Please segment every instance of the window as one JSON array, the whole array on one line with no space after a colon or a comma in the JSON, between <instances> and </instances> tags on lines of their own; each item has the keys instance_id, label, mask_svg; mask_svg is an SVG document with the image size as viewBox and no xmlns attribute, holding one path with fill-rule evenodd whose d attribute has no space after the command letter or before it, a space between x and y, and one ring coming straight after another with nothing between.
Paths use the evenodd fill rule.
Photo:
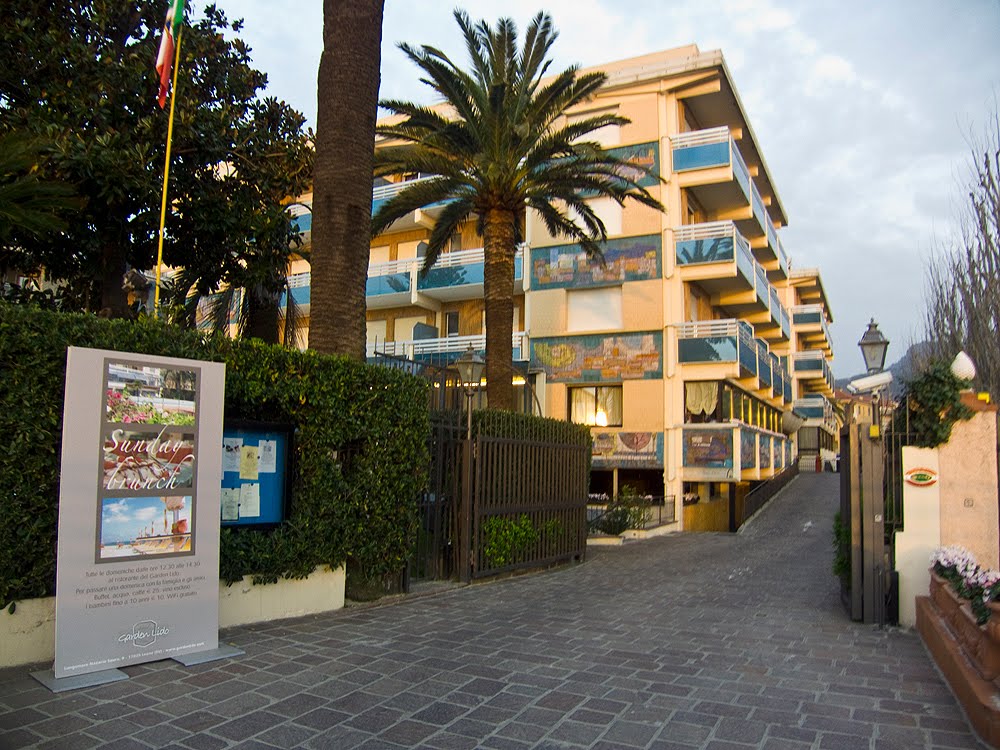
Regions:
<instances>
[{"instance_id":1,"label":"window","mask_svg":"<svg viewBox=\"0 0 1000 750\"><path fill-rule=\"evenodd\" d=\"M576 387L569 389L570 405L570 420L575 423L601 427L622 427L622 385L612 386Z\"/></svg>"},{"instance_id":2,"label":"window","mask_svg":"<svg viewBox=\"0 0 1000 750\"><path fill-rule=\"evenodd\" d=\"M620 286L594 289L572 290L567 291L567 331L572 332L599 330L620 330L623 326L623 311L622 290Z\"/></svg>"},{"instance_id":3,"label":"window","mask_svg":"<svg viewBox=\"0 0 1000 750\"><path fill-rule=\"evenodd\" d=\"M461 233L456 232L452 236L450 240L450 252L457 252L462 250L462 237Z\"/></svg>"},{"instance_id":4,"label":"window","mask_svg":"<svg viewBox=\"0 0 1000 750\"><path fill-rule=\"evenodd\" d=\"M445 323L446 337L457 337L459 334L459 315L458 311L445 312Z\"/></svg>"}]
</instances>

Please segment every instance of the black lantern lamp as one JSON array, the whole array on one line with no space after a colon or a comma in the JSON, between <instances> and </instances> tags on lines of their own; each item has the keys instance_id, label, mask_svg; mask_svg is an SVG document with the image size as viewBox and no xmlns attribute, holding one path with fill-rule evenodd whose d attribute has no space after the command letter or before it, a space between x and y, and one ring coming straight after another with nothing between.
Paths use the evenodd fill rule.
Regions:
<instances>
[{"instance_id":1,"label":"black lantern lamp","mask_svg":"<svg viewBox=\"0 0 1000 750\"><path fill-rule=\"evenodd\" d=\"M877 324L872 317L867 329L858 344L863 356L869 375L881 372L884 368L887 349L890 343L878 328Z\"/></svg>"},{"instance_id":2,"label":"black lantern lamp","mask_svg":"<svg viewBox=\"0 0 1000 750\"><path fill-rule=\"evenodd\" d=\"M485 361L471 347L455 362L455 366L459 373L466 396L471 398L472 395L479 386L485 366Z\"/></svg>"}]
</instances>

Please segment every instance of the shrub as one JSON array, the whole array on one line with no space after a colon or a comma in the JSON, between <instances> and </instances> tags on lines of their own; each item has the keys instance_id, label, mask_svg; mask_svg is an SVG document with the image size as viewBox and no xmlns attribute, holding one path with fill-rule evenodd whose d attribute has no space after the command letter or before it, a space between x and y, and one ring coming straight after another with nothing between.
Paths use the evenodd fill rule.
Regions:
<instances>
[{"instance_id":1,"label":"shrub","mask_svg":"<svg viewBox=\"0 0 1000 750\"><path fill-rule=\"evenodd\" d=\"M648 520L650 512L646 499L638 494L631 486L625 485L618 496L606 506L606 511L593 522L593 528L605 534L618 535L629 529L643 529Z\"/></svg>"},{"instance_id":2,"label":"shrub","mask_svg":"<svg viewBox=\"0 0 1000 750\"><path fill-rule=\"evenodd\" d=\"M338 566L350 559L372 576L398 572L407 558L416 529L416 496L426 483L428 419L425 382L396 370L264 344L256 340L234 341L170 327L152 320L108 321L90 315L54 313L0 302L0 434L7 436L7 448L0 452L0 603L54 594L59 462L61 454L62 407L67 346L77 346L226 362L225 418L291 423L295 428L292 486L288 520L275 530L222 529L220 578L230 583L250 574L257 583L275 582L279 577L305 577L318 565Z\"/></svg>"},{"instance_id":3,"label":"shrub","mask_svg":"<svg viewBox=\"0 0 1000 750\"><path fill-rule=\"evenodd\" d=\"M537 541L539 534L528 515L523 514L515 518L494 516L486 520L483 527L484 560L487 568L500 568L513 564L519 560L527 549Z\"/></svg>"}]
</instances>

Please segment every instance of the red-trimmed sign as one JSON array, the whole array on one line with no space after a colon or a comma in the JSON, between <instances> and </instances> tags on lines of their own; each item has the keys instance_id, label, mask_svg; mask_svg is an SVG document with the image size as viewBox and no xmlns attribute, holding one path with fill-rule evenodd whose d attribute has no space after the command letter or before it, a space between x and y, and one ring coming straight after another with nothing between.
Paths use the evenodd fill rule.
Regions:
<instances>
[{"instance_id":1,"label":"red-trimmed sign","mask_svg":"<svg viewBox=\"0 0 1000 750\"><path fill-rule=\"evenodd\" d=\"M904 472L904 479L907 483L914 486L925 487L933 485L937 482L938 478L937 472L932 469L924 467L917 467Z\"/></svg>"}]
</instances>

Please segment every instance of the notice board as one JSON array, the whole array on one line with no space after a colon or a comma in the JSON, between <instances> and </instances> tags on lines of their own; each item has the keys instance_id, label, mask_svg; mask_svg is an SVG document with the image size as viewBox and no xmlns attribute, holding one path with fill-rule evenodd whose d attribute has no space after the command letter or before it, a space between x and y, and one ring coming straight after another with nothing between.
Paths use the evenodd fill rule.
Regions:
<instances>
[{"instance_id":1,"label":"notice board","mask_svg":"<svg viewBox=\"0 0 1000 750\"><path fill-rule=\"evenodd\" d=\"M221 522L222 527L265 527L279 525L286 517L290 471L289 463L292 452L293 429L290 425L263 423L226 421L223 432L222 459Z\"/></svg>"}]
</instances>

